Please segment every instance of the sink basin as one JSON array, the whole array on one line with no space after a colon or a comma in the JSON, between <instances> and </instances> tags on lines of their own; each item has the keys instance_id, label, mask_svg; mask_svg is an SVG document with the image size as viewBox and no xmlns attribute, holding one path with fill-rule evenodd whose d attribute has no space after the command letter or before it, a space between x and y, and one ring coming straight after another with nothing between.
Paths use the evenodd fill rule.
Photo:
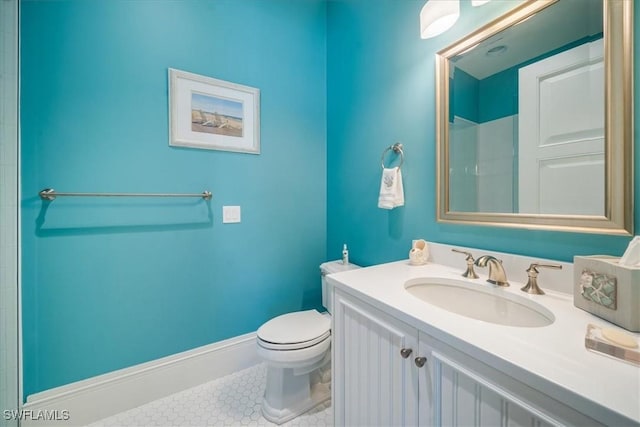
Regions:
<instances>
[{"instance_id":1,"label":"sink basin","mask_svg":"<svg viewBox=\"0 0 640 427\"><path fill-rule=\"evenodd\" d=\"M473 284L459 280L443 278L421 278L409 280L405 284L406 290L414 296L428 303L457 314L482 321L503 325L521 327L543 327L552 324L555 319L554 314L541 305L521 296L515 295L498 288L490 288L481 284Z\"/></svg>"}]
</instances>

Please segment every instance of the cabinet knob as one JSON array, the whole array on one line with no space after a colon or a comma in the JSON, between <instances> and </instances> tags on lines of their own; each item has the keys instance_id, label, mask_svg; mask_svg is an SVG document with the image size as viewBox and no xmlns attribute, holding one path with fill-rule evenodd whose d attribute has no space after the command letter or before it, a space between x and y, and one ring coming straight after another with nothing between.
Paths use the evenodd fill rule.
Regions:
<instances>
[{"instance_id":1,"label":"cabinet knob","mask_svg":"<svg viewBox=\"0 0 640 427\"><path fill-rule=\"evenodd\" d=\"M402 348L400 351L401 357L405 359L406 359L411 355L412 351L412 349Z\"/></svg>"},{"instance_id":2,"label":"cabinet knob","mask_svg":"<svg viewBox=\"0 0 640 427\"><path fill-rule=\"evenodd\" d=\"M424 366L427 360L427 358L425 357L418 357L414 360L417 367L420 368Z\"/></svg>"}]
</instances>

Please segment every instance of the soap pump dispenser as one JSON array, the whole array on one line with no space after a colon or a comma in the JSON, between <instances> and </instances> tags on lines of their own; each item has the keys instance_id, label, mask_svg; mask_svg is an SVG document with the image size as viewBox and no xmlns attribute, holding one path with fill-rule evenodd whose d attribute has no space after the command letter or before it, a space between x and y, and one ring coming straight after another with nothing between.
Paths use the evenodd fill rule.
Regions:
<instances>
[{"instance_id":1,"label":"soap pump dispenser","mask_svg":"<svg viewBox=\"0 0 640 427\"><path fill-rule=\"evenodd\" d=\"M343 244L342 257L342 263L345 265L349 264L349 255L348 251L347 246L346 244Z\"/></svg>"}]
</instances>

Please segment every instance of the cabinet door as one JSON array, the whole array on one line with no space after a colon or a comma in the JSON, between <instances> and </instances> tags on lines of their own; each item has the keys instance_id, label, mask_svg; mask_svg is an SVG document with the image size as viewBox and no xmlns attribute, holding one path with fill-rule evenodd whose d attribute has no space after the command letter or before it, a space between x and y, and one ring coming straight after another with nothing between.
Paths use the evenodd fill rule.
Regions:
<instances>
[{"instance_id":1,"label":"cabinet door","mask_svg":"<svg viewBox=\"0 0 640 427\"><path fill-rule=\"evenodd\" d=\"M415 374L416 366L414 360L417 355L417 330L391 317L372 307L336 290L335 295L333 315L333 357L332 392L335 422L335 426L397 426L418 424L418 379ZM403 348L405 357L410 349L410 354L405 358L400 354Z\"/></svg>"},{"instance_id":2,"label":"cabinet door","mask_svg":"<svg viewBox=\"0 0 640 427\"><path fill-rule=\"evenodd\" d=\"M428 355L429 376L428 376L431 399L421 399L421 422L427 417L431 419L431 424L438 426L534 426L538 427L566 425L583 426L598 426L602 424L543 394L497 370L422 333L420 333L420 351Z\"/></svg>"}]
</instances>

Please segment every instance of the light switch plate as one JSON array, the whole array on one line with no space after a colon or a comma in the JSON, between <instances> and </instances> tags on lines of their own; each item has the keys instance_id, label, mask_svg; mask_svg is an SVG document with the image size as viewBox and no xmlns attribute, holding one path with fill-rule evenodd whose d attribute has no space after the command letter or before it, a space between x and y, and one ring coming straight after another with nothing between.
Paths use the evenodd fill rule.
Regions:
<instances>
[{"instance_id":1,"label":"light switch plate","mask_svg":"<svg viewBox=\"0 0 640 427\"><path fill-rule=\"evenodd\" d=\"M223 223L241 223L241 206L223 206Z\"/></svg>"}]
</instances>

